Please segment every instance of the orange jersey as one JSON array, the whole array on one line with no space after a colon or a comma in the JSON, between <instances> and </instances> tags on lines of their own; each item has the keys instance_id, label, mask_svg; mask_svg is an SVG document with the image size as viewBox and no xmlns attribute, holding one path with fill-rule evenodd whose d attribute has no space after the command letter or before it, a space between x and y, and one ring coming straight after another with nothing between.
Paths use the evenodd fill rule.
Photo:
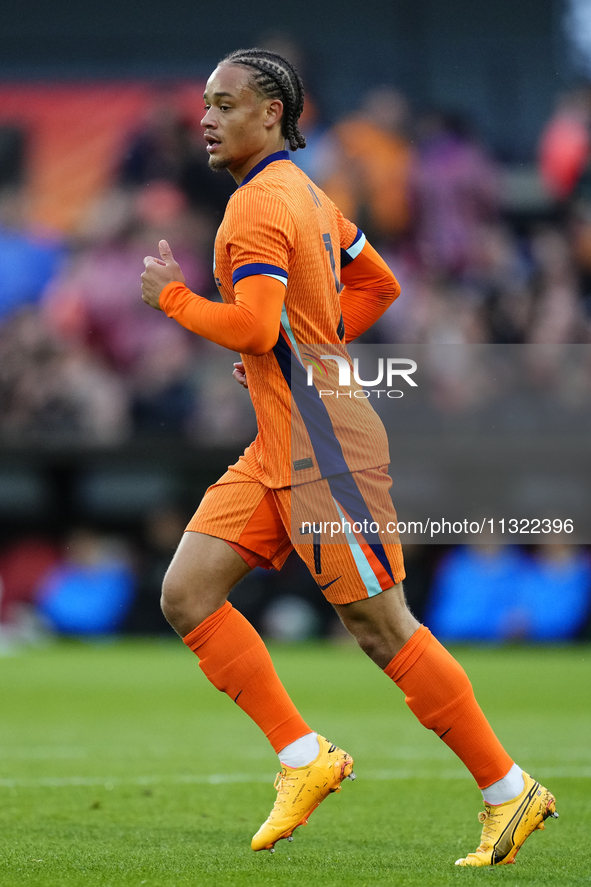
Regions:
<instances>
[{"instance_id":1,"label":"orange jersey","mask_svg":"<svg viewBox=\"0 0 591 887\"><path fill-rule=\"evenodd\" d=\"M323 362L322 376L309 384L308 366L322 354L330 353L349 360L344 343L353 337L346 334L342 313L349 315L358 335L376 316L358 301L341 284L341 264L350 263L350 282L355 289L355 259L363 252L374 258L378 281L385 280L383 310L400 292L394 278L354 224L346 220L325 194L292 162L286 151L268 156L250 172L230 200L216 239L214 274L225 305L235 305L242 281L261 276L279 281L285 287L277 343L265 353L241 353L258 422L258 434L249 453L256 457L257 479L269 487L278 488L307 482L335 474L384 465L390 461L384 426L366 400L347 397L321 399L317 388L338 389L338 362ZM192 301L198 315L209 314L209 326L186 322L175 305L196 297L179 284L169 284L160 298L165 311L196 331L216 341L214 316L222 322L224 306ZM353 383L351 393L361 387Z\"/></svg>"}]
</instances>

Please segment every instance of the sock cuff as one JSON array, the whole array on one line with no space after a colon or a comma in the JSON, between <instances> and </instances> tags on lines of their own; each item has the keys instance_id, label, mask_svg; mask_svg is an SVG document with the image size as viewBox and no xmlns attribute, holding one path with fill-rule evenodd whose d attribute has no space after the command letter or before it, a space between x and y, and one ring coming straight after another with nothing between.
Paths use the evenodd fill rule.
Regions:
<instances>
[{"instance_id":1,"label":"sock cuff","mask_svg":"<svg viewBox=\"0 0 591 887\"><path fill-rule=\"evenodd\" d=\"M478 784L479 789L484 792L488 788L505 779L510 776L511 772L516 765L512 758L507 755L507 760L512 762L510 766L506 773L502 776L494 779L492 775L487 775L487 777L479 781L485 781L488 783L486 785L482 785ZM522 768L518 767L519 772L523 774L524 772ZM505 767L507 762L508 761L504 761Z\"/></svg>"},{"instance_id":2,"label":"sock cuff","mask_svg":"<svg viewBox=\"0 0 591 887\"><path fill-rule=\"evenodd\" d=\"M433 636L430 631L425 625L421 625L386 667L384 670L385 674L397 683L404 675L416 662L433 639Z\"/></svg>"},{"instance_id":3,"label":"sock cuff","mask_svg":"<svg viewBox=\"0 0 591 887\"><path fill-rule=\"evenodd\" d=\"M204 620L183 638L183 642L195 653L202 644L204 644L221 625L229 615L233 607L227 600L220 608Z\"/></svg>"}]
</instances>

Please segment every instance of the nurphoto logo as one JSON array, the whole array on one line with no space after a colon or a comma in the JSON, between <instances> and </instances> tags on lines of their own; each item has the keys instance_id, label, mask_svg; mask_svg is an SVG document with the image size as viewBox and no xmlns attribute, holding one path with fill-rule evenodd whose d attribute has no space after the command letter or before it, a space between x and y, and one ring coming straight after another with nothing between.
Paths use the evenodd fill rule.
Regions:
<instances>
[{"instance_id":1,"label":"nurphoto logo","mask_svg":"<svg viewBox=\"0 0 591 887\"><path fill-rule=\"evenodd\" d=\"M379 397L383 393L387 397L395 399L403 397L405 391L392 387L402 379L411 387L418 387L416 382L411 377L417 369L417 364L414 360L407 358L378 358L377 377L370 380L362 379L360 373L359 360L356 356L353 361L353 379L361 388L350 391L344 391L332 389L318 389L319 398L330 396L341 396L362 398L366 399L373 395ZM351 389L351 364L344 356L325 354L316 356L308 352L303 355L311 361L307 366L307 386L314 386L314 374L315 370L321 375L321 381L328 381L329 370L324 361L335 361L338 367L338 383L339 389ZM386 388L373 387L385 383Z\"/></svg>"}]
</instances>

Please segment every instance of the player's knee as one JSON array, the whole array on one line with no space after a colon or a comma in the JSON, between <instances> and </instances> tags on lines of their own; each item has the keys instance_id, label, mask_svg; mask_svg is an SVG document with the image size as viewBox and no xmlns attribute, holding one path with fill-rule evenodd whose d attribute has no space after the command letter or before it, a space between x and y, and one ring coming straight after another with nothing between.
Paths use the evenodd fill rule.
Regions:
<instances>
[{"instance_id":1,"label":"player's knee","mask_svg":"<svg viewBox=\"0 0 591 887\"><path fill-rule=\"evenodd\" d=\"M354 612L347 611L344 607L339 614L345 627L355 639L362 650L371 658L375 649L380 647L383 642L384 636L384 626L375 621L365 618Z\"/></svg>"},{"instance_id":2,"label":"player's knee","mask_svg":"<svg viewBox=\"0 0 591 887\"><path fill-rule=\"evenodd\" d=\"M170 571L165 576L162 584L160 605L163 613L170 624L174 626L186 608L186 591L182 584L175 577L173 573L171 576Z\"/></svg>"},{"instance_id":3,"label":"player's knee","mask_svg":"<svg viewBox=\"0 0 591 887\"><path fill-rule=\"evenodd\" d=\"M189 576L173 562L163 580L161 598L161 609L166 619L179 634L183 635L194 628L223 605L231 588L224 585L215 574L211 575L205 567L197 576L194 571Z\"/></svg>"},{"instance_id":4,"label":"player's knee","mask_svg":"<svg viewBox=\"0 0 591 887\"><path fill-rule=\"evenodd\" d=\"M375 662L381 667L385 667L418 628L419 624L407 607L401 585L397 585L377 596L350 604L336 607L340 617L348 631L354 636L361 649Z\"/></svg>"},{"instance_id":5,"label":"player's knee","mask_svg":"<svg viewBox=\"0 0 591 887\"><path fill-rule=\"evenodd\" d=\"M375 661L376 656L382 648L385 639L379 633L364 631L354 635L357 642L362 651L371 659Z\"/></svg>"},{"instance_id":6,"label":"player's knee","mask_svg":"<svg viewBox=\"0 0 591 887\"><path fill-rule=\"evenodd\" d=\"M188 581L182 570L175 569L174 563L165 575L162 585L161 598L161 608L165 617L174 628L191 612L195 610L200 594L199 583ZM207 617L208 613L204 613L203 618Z\"/></svg>"}]
</instances>

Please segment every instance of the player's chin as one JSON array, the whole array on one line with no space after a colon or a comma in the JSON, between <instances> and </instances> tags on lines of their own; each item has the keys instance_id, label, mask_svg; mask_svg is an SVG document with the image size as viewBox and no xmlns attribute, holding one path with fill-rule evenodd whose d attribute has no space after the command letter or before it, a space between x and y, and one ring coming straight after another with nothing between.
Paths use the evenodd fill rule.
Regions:
<instances>
[{"instance_id":1,"label":"player's chin","mask_svg":"<svg viewBox=\"0 0 591 887\"><path fill-rule=\"evenodd\" d=\"M227 156L225 157L217 157L214 155L210 155L208 161L208 165L211 170L216 171L220 171L226 169L230 166L232 162L232 158Z\"/></svg>"}]
</instances>

